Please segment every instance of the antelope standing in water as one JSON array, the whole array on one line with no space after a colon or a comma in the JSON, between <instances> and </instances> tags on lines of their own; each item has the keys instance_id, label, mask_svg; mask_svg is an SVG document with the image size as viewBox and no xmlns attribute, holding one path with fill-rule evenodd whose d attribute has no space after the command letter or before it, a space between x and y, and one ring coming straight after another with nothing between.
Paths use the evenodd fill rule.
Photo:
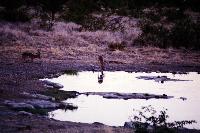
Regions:
<instances>
[{"instance_id":1,"label":"antelope standing in water","mask_svg":"<svg viewBox=\"0 0 200 133\"><path fill-rule=\"evenodd\" d=\"M37 53L35 54L31 52L23 52L22 55L22 59L25 61L27 61L27 59L31 60L32 63L35 58L39 58L40 60L41 55L40 50L37 50Z\"/></svg>"}]
</instances>

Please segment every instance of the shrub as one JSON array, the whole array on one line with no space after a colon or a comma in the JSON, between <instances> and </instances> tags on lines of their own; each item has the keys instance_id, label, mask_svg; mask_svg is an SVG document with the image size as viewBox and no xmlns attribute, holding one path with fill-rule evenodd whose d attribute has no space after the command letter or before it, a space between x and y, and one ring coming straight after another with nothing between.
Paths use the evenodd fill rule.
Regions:
<instances>
[{"instance_id":1,"label":"shrub","mask_svg":"<svg viewBox=\"0 0 200 133\"><path fill-rule=\"evenodd\" d=\"M64 74L71 75L78 75L78 71L76 70L66 70L65 69Z\"/></svg>"},{"instance_id":2,"label":"shrub","mask_svg":"<svg viewBox=\"0 0 200 133\"><path fill-rule=\"evenodd\" d=\"M200 23L195 23L188 19L183 19L185 20L178 20L175 24L175 25L172 30L170 36L171 41L172 39L173 46L178 47L183 47L190 48L198 50L200 49Z\"/></svg>"},{"instance_id":3,"label":"shrub","mask_svg":"<svg viewBox=\"0 0 200 133\"><path fill-rule=\"evenodd\" d=\"M169 32L170 34L169 30L164 27L162 26L164 25L158 24L154 24L152 21L146 20L142 22L141 23L141 28L143 32L142 33L135 41L136 44L143 45L150 45L162 48L166 48L169 43L167 42L169 42L168 38L169 36Z\"/></svg>"},{"instance_id":4,"label":"shrub","mask_svg":"<svg viewBox=\"0 0 200 133\"><path fill-rule=\"evenodd\" d=\"M167 120L169 117L167 114L167 109L165 109L161 111L158 113L157 112L153 107L149 105L150 106L141 107L142 111L135 110L138 112L138 115L133 116L133 122L135 123L136 133L147 133L149 132L148 128L149 126L153 128L152 131L154 133L174 133L181 129L186 125L196 123L196 121L192 120L177 121L171 122L167 122Z\"/></svg>"},{"instance_id":5,"label":"shrub","mask_svg":"<svg viewBox=\"0 0 200 133\"><path fill-rule=\"evenodd\" d=\"M26 9L25 7L26 3L25 0L19 0L15 1L11 0L2 0L0 1L1 5L0 6L4 7L2 8L4 9L0 11L0 17L1 17L0 19L3 19L4 20L13 22L20 21L24 22L30 20L30 18L29 18L27 13L25 9Z\"/></svg>"},{"instance_id":6,"label":"shrub","mask_svg":"<svg viewBox=\"0 0 200 133\"><path fill-rule=\"evenodd\" d=\"M162 8L162 10L160 12L161 16L166 16L168 21L173 22L177 20L183 19L187 16L184 15L184 11L179 8L167 7L166 7Z\"/></svg>"},{"instance_id":7,"label":"shrub","mask_svg":"<svg viewBox=\"0 0 200 133\"><path fill-rule=\"evenodd\" d=\"M98 2L95 0L69 0L64 7L64 11L62 17L63 18L68 21L73 21L79 23L83 23L81 22L85 19L83 18L90 13L99 9L98 6Z\"/></svg>"},{"instance_id":8,"label":"shrub","mask_svg":"<svg viewBox=\"0 0 200 133\"><path fill-rule=\"evenodd\" d=\"M83 25L84 29L92 31L103 30L105 28L106 24L105 20L103 19L105 18L99 17L94 17L91 15L87 15L89 16L85 16L83 22L82 23L82 27Z\"/></svg>"},{"instance_id":9,"label":"shrub","mask_svg":"<svg viewBox=\"0 0 200 133\"><path fill-rule=\"evenodd\" d=\"M121 51L125 49L126 46L125 43L121 42L123 43L112 43L108 45L110 51L111 49L111 51L120 50Z\"/></svg>"},{"instance_id":10,"label":"shrub","mask_svg":"<svg viewBox=\"0 0 200 133\"><path fill-rule=\"evenodd\" d=\"M57 0L59 1L55 0L38 0L36 5L40 6L42 9L42 15L47 17L42 17L46 19L43 20L48 22L48 29L51 29L54 23L55 19L55 14L61 10L63 6L66 2L66 0Z\"/></svg>"},{"instance_id":11,"label":"shrub","mask_svg":"<svg viewBox=\"0 0 200 133\"><path fill-rule=\"evenodd\" d=\"M134 44L145 45L152 45L157 47L164 48L172 46L172 47L179 48L183 47L192 49L197 50L199 50L200 48L200 26L199 22L196 23L189 19L190 18L184 17L186 18L176 20L172 26L171 28L166 28L165 25L164 25L160 23L156 23L151 20L147 19L145 19L140 22L140 26L142 30L142 34L135 40Z\"/></svg>"}]
</instances>

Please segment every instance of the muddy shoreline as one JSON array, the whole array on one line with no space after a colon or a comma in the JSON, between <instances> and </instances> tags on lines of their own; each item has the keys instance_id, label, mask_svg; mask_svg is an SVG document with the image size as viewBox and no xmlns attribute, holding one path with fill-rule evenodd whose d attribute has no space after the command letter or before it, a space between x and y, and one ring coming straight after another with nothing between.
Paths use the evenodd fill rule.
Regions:
<instances>
[{"instance_id":1,"label":"muddy shoreline","mask_svg":"<svg viewBox=\"0 0 200 133\"><path fill-rule=\"evenodd\" d=\"M88 71L100 71L100 69L98 65L88 64L80 62L38 62L32 63L0 63L0 74L4 77L10 76L25 77L29 79L34 79L43 78L55 75L59 73L61 73L66 70ZM179 73L196 72L200 72L200 66L198 65L193 65L173 64L153 65L146 64L142 65L134 64L109 64L105 66L105 71L116 71L137 72L160 72Z\"/></svg>"}]
</instances>

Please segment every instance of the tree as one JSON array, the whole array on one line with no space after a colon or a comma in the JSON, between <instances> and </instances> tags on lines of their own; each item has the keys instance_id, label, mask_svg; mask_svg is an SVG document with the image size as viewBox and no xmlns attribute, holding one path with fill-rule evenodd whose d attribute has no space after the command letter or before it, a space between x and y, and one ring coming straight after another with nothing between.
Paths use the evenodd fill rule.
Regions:
<instances>
[{"instance_id":1,"label":"tree","mask_svg":"<svg viewBox=\"0 0 200 133\"><path fill-rule=\"evenodd\" d=\"M4 9L2 15L3 13L3 19L10 21L25 21L29 18L25 15L26 14L22 12L18 9L24 5L26 5L26 1L24 0L0 0L0 7L1 5Z\"/></svg>"},{"instance_id":2,"label":"tree","mask_svg":"<svg viewBox=\"0 0 200 133\"><path fill-rule=\"evenodd\" d=\"M54 23L55 19L55 14L62 9L62 8L64 4L64 2L65 4L67 0L38 0L38 3L40 7L41 7L44 12L44 13L48 15L48 21L49 21L48 25L49 27L47 28L51 29Z\"/></svg>"}]
</instances>

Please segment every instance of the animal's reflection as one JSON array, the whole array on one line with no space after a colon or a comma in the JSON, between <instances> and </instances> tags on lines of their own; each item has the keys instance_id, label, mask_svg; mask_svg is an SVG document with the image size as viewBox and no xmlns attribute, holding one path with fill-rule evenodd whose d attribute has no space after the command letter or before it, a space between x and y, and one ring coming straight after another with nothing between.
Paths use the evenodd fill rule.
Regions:
<instances>
[{"instance_id":1,"label":"animal's reflection","mask_svg":"<svg viewBox=\"0 0 200 133\"><path fill-rule=\"evenodd\" d=\"M98 82L99 84L103 83L104 74L102 70L100 76L98 73Z\"/></svg>"}]
</instances>

